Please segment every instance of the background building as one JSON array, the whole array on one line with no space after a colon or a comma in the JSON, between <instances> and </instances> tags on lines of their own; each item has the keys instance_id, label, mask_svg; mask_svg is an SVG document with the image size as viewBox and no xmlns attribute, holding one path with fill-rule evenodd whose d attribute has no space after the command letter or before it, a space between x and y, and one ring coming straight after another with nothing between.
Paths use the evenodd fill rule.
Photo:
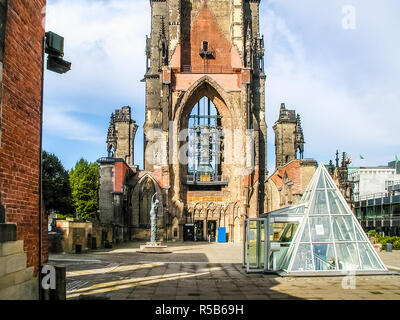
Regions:
<instances>
[{"instance_id":1,"label":"background building","mask_svg":"<svg viewBox=\"0 0 400 320\"><path fill-rule=\"evenodd\" d=\"M317 162L312 159L303 159L304 153L304 144L305 144L303 131L299 114L296 115L296 111L287 109L284 103L282 103L280 109L279 117L273 128L275 133L275 145L276 169L268 179L265 185L267 204L265 212L269 212L298 203L300 200L317 168Z\"/></svg>"},{"instance_id":2,"label":"background building","mask_svg":"<svg viewBox=\"0 0 400 320\"><path fill-rule=\"evenodd\" d=\"M371 195L375 194L379 194L387 192L388 186L394 185L394 182L400 180L400 174L397 173L395 168L391 168L388 166L380 166L378 167L362 167L355 169L354 168L350 174L349 172L349 179L354 182L354 200L357 201Z\"/></svg>"},{"instance_id":3,"label":"background building","mask_svg":"<svg viewBox=\"0 0 400 320\"><path fill-rule=\"evenodd\" d=\"M383 234L389 236L400 235L400 185L399 162L389 162L388 166L370 167L362 167L354 170L349 176L354 182L354 204L356 216L360 221L364 229L369 230L374 229Z\"/></svg>"},{"instance_id":4,"label":"background building","mask_svg":"<svg viewBox=\"0 0 400 320\"><path fill-rule=\"evenodd\" d=\"M40 261L39 253L40 247L43 255L41 259L44 263L47 259L47 242L45 238L41 244L39 238L39 171L40 139L42 60L42 41L44 34L43 24L45 0L37 0L33 1L17 0L10 1L0 0L0 140L0 290L0 299L38 299L38 273ZM47 231L47 220L43 218L43 229Z\"/></svg>"},{"instance_id":5,"label":"background building","mask_svg":"<svg viewBox=\"0 0 400 320\"><path fill-rule=\"evenodd\" d=\"M304 137L301 125L300 115L296 114L295 110L287 110L283 102L281 105L279 117L273 128L275 133L275 144L276 168L284 165L295 159L303 159L304 151Z\"/></svg>"}]
</instances>

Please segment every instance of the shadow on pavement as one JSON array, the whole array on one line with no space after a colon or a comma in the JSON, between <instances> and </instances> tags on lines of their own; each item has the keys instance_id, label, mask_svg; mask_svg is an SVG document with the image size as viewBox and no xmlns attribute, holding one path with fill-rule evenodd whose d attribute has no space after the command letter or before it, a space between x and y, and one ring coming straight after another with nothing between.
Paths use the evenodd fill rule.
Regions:
<instances>
[{"instance_id":1,"label":"shadow on pavement","mask_svg":"<svg viewBox=\"0 0 400 320\"><path fill-rule=\"evenodd\" d=\"M58 261L53 262L53 264L66 266L67 270L67 299L96 300L124 300L128 299L137 300L247 300L300 299L293 296L279 292L272 288L279 284L277 275L257 274L247 274L240 263L222 263L210 262L205 253L185 252L210 244L206 243L183 244L177 243L168 243L169 248L174 252L170 254L145 254L136 252L137 243L129 244L119 246L114 249L101 250L80 255L57 255ZM226 250L222 247L216 247L217 250Z\"/></svg>"}]
</instances>

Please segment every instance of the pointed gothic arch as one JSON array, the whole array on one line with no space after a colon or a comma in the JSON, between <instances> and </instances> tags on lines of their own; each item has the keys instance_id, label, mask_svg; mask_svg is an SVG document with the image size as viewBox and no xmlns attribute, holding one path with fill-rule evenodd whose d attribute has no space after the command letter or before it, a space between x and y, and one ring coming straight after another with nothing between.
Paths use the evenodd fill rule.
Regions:
<instances>
[{"instance_id":1,"label":"pointed gothic arch","mask_svg":"<svg viewBox=\"0 0 400 320\"><path fill-rule=\"evenodd\" d=\"M233 110L229 105L229 99L223 88L213 79L209 76L205 75L193 83L181 98L175 111L173 116L173 120L178 121L178 130L186 127L182 127L182 120L187 120L194 105L198 101L204 96L210 99L213 103L217 109L220 114L224 119L232 121L233 117L234 117Z\"/></svg>"},{"instance_id":2,"label":"pointed gothic arch","mask_svg":"<svg viewBox=\"0 0 400 320\"><path fill-rule=\"evenodd\" d=\"M133 215L132 220L136 226L142 229L150 229L150 218L149 213L150 213L152 197L156 193L158 197L162 197L161 189L156 181L150 174L146 174L141 177L133 187L133 190L131 194L131 203L137 203L136 207L131 209ZM163 218L163 207L162 205L158 207L158 216ZM161 223L160 218L158 223Z\"/></svg>"}]
</instances>

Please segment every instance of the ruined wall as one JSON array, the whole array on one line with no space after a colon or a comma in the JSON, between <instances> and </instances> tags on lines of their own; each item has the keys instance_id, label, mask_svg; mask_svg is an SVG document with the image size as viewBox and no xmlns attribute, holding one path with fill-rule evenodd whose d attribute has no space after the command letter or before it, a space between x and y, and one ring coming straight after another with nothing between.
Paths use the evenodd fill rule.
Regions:
<instances>
[{"instance_id":1,"label":"ruined wall","mask_svg":"<svg viewBox=\"0 0 400 320\"><path fill-rule=\"evenodd\" d=\"M294 136L295 128L295 123L289 123L286 122L282 123L277 123L274 127L276 143L275 145L276 151L276 167L282 166L291 161L296 159L295 140L295 134Z\"/></svg>"},{"instance_id":2,"label":"ruined wall","mask_svg":"<svg viewBox=\"0 0 400 320\"><path fill-rule=\"evenodd\" d=\"M99 164L99 206L100 220L104 223L112 223L114 216L113 191L114 193L114 163L109 164Z\"/></svg>"},{"instance_id":3,"label":"ruined wall","mask_svg":"<svg viewBox=\"0 0 400 320\"><path fill-rule=\"evenodd\" d=\"M42 39L44 35L44 30L42 24L44 17L42 10L46 4L46 0L14 0L8 2L7 21L5 32L5 44L2 85L0 164L0 191L2 195L2 201L6 211L6 223L17 223L18 239L23 240L24 250L27 254L27 267L35 266L35 274L37 274L38 258L38 205L40 138L40 121L42 62ZM44 250L44 260L48 259L47 254Z\"/></svg>"},{"instance_id":4,"label":"ruined wall","mask_svg":"<svg viewBox=\"0 0 400 320\"><path fill-rule=\"evenodd\" d=\"M266 184L266 190L268 190L268 199L269 203L267 212L273 211L285 207L296 204L300 201L303 194L307 188L317 168L317 162L312 159L306 159L302 160L293 160L283 166L277 168L268 180Z\"/></svg>"},{"instance_id":5,"label":"ruined wall","mask_svg":"<svg viewBox=\"0 0 400 320\"><path fill-rule=\"evenodd\" d=\"M273 127L275 134L275 144L276 164L276 168L283 166L293 160L298 158L303 159L304 147L304 137L299 113L296 117L296 111L286 109L285 104L282 102L280 110L279 118Z\"/></svg>"}]
</instances>

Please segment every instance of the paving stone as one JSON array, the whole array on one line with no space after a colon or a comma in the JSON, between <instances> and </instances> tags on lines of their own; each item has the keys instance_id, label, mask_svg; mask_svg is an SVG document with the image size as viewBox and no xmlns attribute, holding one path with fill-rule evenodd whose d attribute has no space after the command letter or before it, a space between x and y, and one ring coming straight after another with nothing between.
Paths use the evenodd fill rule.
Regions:
<instances>
[{"instance_id":1,"label":"paving stone","mask_svg":"<svg viewBox=\"0 0 400 320\"><path fill-rule=\"evenodd\" d=\"M96 251L96 254L86 254L80 255L80 259L101 260L101 263L86 264L66 263L67 271L78 270L84 271L83 275L67 278L67 282L78 281L90 281L90 285L110 283L109 288L128 286L133 286L128 289L114 290L108 293L116 298L137 299L159 299L198 300L213 299L220 300L271 299L278 300L287 299L342 299L346 300L361 299L391 299L400 300L400 276L365 276L356 278L356 290L343 290L342 285L343 277L327 278L282 278L276 275L264 274L247 274L241 265L242 253L242 246L233 245L228 247L223 247L216 244L189 244L181 243L167 244L171 250L180 250L179 253L162 256L138 254L133 250L139 243L126 243L108 252ZM196 258L200 253L207 257L208 263L196 263ZM119 264L119 268L113 268L114 272L107 271L107 266L111 264ZM400 268L400 259L396 260L393 256L387 256L393 264L397 263ZM77 259L74 255L65 255L64 258ZM222 263L229 258L230 263ZM106 269L104 273L98 273L102 269Z\"/></svg>"}]
</instances>

